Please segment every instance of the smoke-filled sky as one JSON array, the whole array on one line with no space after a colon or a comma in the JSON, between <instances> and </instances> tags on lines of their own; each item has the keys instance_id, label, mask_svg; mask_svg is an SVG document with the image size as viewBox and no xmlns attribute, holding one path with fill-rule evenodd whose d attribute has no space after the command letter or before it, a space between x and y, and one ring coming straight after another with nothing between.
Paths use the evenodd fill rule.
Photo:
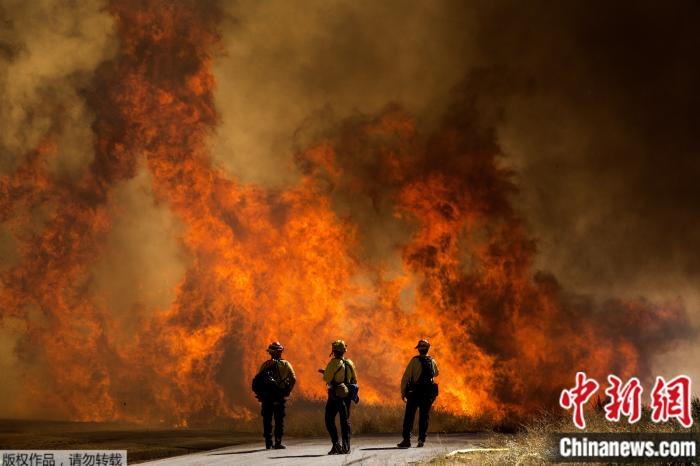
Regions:
<instances>
[{"instance_id":1,"label":"smoke-filled sky","mask_svg":"<svg viewBox=\"0 0 700 466\"><path fill-rule=\"evenodd\" d=\"M220 47L214 52L215 105L220 121L210 136L211 156L232 178L276 191L296 185L303 173L298 154L311 140L337 134L346 122L372 116L395 104L417 119L418 127L427 134L438 126L456 90L468 88L481 127L491 129L501 150L499 161L511 170L519 191L510 198L536 241L535 269L554 273L564 288L604 301L611 297L681 300L694 323L700 324L700 94L696 88L700 78L700 4L693 1L660 2L454 1L277 1L221 2ZM95 81L98 68L120 54L113 19L101 1L0 1L0 174L9 176L49 133L59 155L48 159L50 175L67 185L89 166L93 158ZM190 260L174 238L183 229L178 218L153 197L149 173L140 165L137 176L117 185L109 208L115 212L105 251L91 270L91 286L111 307L129 310L118 318L126 333L143 318L142 309L167 308ZM358 201L338 196L334 206L341 215L353 215L362 228L360 256L379 257L406 238L404 228L381 215L359 214ZM17 415L13 401L26 370L17 358L14 345L23 331L22 322L7 318L0 328L0 369L12 383L0 386L0 414ZM657 371L671 375L681 370L699 380L700 342L685 343L657 361ZM7 270L21 259L8 224L0 224L0 270ZM22 228L39 231L52 205L32 212L33 223ZM378 213L389 207L374 205Z\"/></svg>"}]
</instances>

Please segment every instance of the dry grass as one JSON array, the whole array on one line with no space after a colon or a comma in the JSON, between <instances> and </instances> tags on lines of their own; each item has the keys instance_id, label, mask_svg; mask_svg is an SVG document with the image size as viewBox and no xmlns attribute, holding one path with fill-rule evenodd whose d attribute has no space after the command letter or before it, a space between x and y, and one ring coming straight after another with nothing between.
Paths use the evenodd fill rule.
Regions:
<instances>
[{"instance_id":1,"label":"dry grass","mask_svg":"<svg viewBox=\"0 0 700 466\"><path fill-rule=\"evenodd\" d=\"M515 435L496 434L483 443L483 448L507 448L507 451L477 451L434 459L426 464L439 466L448 465L537 465L552 464L548 459L553 454L550 434L558 432L574 432L578 430L573 424L570 416L563 415L560 410L554 413L544 412L529 422L523 424ZM593 409L586 409L587 432L699 432L698 421L700 421L700 399L696 398L693 401L693 415L694 423L691 429L683 429L676 421L658 424L651 421L649 409L644 409L642 418L638 423L631 425L624 423L611 423L604 418L603 403L599 400Z\"/></svg>"}]
</instances>

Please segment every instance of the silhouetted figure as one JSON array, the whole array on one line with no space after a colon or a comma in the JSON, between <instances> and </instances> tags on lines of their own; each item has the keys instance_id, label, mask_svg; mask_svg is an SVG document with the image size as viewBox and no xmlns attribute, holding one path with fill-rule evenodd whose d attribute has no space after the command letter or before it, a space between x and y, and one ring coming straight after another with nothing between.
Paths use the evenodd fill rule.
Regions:
<instances>
[{"instance_id":1,"label":"silhouetted figure","mask_svg":"<svg viewBox=\"0 0 700 466\"><path fill-rule=\"evenodd\" d=\"M282 449L287 448L281 443L284 431L285 403L295 384L296 378L292 365L287 361L281 358L284 348L279 341L275 341L268 346L267 351L272 358L263 363L258 373L253 380L253 390L261 403L261 412L263 420L263 432L266 448ZM274 416L274 447L272 440L272 422Z\"/></svg>"},{"instance_id":2,"label":"silhouetted figure","mask_svg":"<svg viewBox=\"0 0 700 466\"><path fill-rule=\"evenodd\" d=\"M332 442L332 447L328 454L346 454L350 452L351 423L349 419L351 400L359 401L357 394L357 376L353 361L344 358L347 347L343 340L337 340L332 343L332 357L325 369L319 369L328 388L328 398L325 410L325 423ZM342 439L342 446L339 442L335 418L339 414Z\"/></svg>"},{"instance_id":3,"label":"silhouetted figure","mask_svg":"<svg viewBox=\"0 0 700 466\"><path fill-rule=\"evenodd\" d=\"M419 430L417 447L423 447L425 442L429 423L429 414L433 403L438 393L438 388L433 379L439 372L436 362L428 354L430 343L426 340L421 338L415 348L418 349L419 355L412 358L407 366L401 381L401 392L402 398L406 403L406 407L403 425L403 440L397 446L401 448L409 448L411 444L411 433L417 409L419 411Z\"/></svg>"}]
</instances>

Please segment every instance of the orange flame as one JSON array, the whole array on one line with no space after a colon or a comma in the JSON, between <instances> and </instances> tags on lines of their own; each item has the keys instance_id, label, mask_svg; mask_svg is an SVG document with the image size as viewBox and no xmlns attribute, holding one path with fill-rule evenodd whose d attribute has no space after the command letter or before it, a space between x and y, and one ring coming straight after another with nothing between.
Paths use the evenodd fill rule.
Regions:
<instances>
[{"instance_id":1,"label":"orange flame","mask_svg":"<svg viewBox=\"0 0 700 466\"><path fill-rule=\"evenodd\" d=\"M212 164L206 142L218 120L213 103L212 53L220 46L216 32L217 11L198 2L139 2L124 0L111 5L121 40L120 56L99 71L91 101L97 112L95 161L81 180L68 186L51 179L40 166L52 146L44 143L13 176L1 179L1 218L14 232L23 260L3 273L0 304L4 317L22 319L28 329L18 348L28 365L43 361L40 377L27 376L27 390L51 404L63 406L64 416L84 420L123 419L141 421L168 419L181 425L202 416L245 417L253 401L248 385L270 340L282 340L299 376L298 396L317 399L325 394L317 373L332 340L344 337L358 368L365 401L396 404L401 373L418 338L429 337L441 369L439 407L457 414L503 416L557 401L553 393L570 382L577 368L596 373L640 374L649 369L644 347L651 341L662 347L668 336L681 336L685 317L679 304L662 309L645 302L612 302L603 310L564 293L551 276L531 272L535 247L507 199L515 189L497 160L498 148L489 131L474 126L469 112L448 114L442 129L426 140L417 130L413 119L392 107L377 118L348 123L341 136L330 136L296 156L304 174L298 185L281 193L238 183ZM168 205L185 226L180 242L190 260L171 307L145 314L135 335L125 335L113 310L91 291L88 272L103 251L111 222L112 186L133 176L140 161L146 161L157 200ZM393 205L389 217L410 232L395 251L401 258L397 271L383 258L367 261L361 252L366 235L353 215L338 215L334 202L338 193ZM27 211L43 204L51 206L41 232L30 233ZM240 374L235 382L222 383L220 374L230 362ZM364 162L364 170L355 170L354 159Z\"/></svg>"}]
</instances>

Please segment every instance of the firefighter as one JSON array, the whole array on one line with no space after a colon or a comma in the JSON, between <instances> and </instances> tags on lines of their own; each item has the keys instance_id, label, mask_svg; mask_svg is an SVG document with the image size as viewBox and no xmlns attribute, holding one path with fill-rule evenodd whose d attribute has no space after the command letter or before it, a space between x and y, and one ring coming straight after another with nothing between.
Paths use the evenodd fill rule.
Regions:
<instances>
[{"instance_id":1,"label":"firefighter","mask_svg":"<svg viewBox=\"0 0 700 466\"><path fill-rule=\"evenodd\" d=\"M337 340L332 343L332 357L325 369L319 369L328 388L328 397L325 412L325 423L332 442L332 447L328 454L346 454L350 452L351 423L349 419L351 400L360 401L357 397L357 376L354 363L344 357L347 347L343 340ZM339 414L342 439L342 446L339 442L335 418Z\"/></svg>"},{"instance_id":2,"label":"firefighter","mask_svg":"<svg viewBox=\"0 0 700 466\"><path fill-rule=\"evenodd\" d=\"M437 395L437 385L432 379L439 374L438 366L433 358L427 355L431 344L425 339L421 339L415 348L420 353L411 359L405 370L401 382L401 396L406 405L403 427L403 441L396 445L400 448L408 448L412 445L410 439L416 411L420 410L418 423L419 429L417 447L423 447L426 439L429 421L429 414L433 403Z\"/></svg>"},{"instance_id":3,"label":"firefighter","mask_svg":"<svg viewBox=\"0 0 700 466\"><path fill-rule=\"evenodd\" d=\"M258 386L256 394L261 402L261 412L263 420L263 433L266 449L285 449L282 440L284 429L285 405L286 399L290 394L296 382L295 372L291 364L282 358L283 346L280 342L274 341L268 346L267 351L271 358L262 364L256 376ZM272 440L272 422L274 416L274 446Z\"/></svg>"}]
</instances>

